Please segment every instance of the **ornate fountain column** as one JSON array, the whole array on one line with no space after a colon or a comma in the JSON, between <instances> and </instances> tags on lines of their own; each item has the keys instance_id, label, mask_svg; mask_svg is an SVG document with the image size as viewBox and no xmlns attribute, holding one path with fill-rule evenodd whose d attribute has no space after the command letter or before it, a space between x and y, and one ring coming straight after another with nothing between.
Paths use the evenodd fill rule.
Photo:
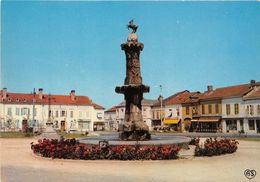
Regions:
<instances>
[{"instance_id":1,"label":"ornate fountain column","mask_svg":"<svg viewBox=\"0 0 260 182\"><path fill-rule=\"evenodd\" d=\"M125 119L123 124L119 126L119 132L120 132L119 136L121 140L146 140L150 139L149 128L143 121L142 112L142 107L141 102L143 98L143 93L149 92L149 86L143 85L142 82L140 60L140 52L143 50L144 44L139 42L136 33L138 26L134 25L133 20L129 22L128 28L132 28L133 32L129 34L126 43L121 44L121 49L125 51L126 59L126 76L124 86L116 87L115 91L118 93L124 94L126 103L125 108Z\"/></svg>"}]
</instances>

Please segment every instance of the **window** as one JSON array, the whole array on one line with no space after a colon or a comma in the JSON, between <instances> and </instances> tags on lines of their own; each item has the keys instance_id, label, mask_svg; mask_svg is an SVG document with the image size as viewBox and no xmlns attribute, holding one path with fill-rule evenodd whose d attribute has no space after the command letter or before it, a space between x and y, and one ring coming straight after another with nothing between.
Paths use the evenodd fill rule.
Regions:
<instances>
[{"instance_id":1,"label":"window","mask_svg":"<svg viewBox=\"0 0 260 182\"><path fill-rule=\"evenodd\" d=\"M153 119L157 119L155 117L155 112L154 111L152 112L153 118Z\"/></svg>"},{"instance_id":2,"label":"window","mask_svg":"<svg viewBox=\"0 0 260 182\"><path fill-rule=\"evenodd\" d=\"M249 106L250 110L250 115L254 115L254 106L252 105Z\"/></svg>"},{"instance_id":3,"label":"window","mask_svg":"<svg viewBox=\"0 0 260 182\"><path fill-rule=\"evenodd\" d=\"M49 111L48 114L49 112L48 117L50 117L52 116L52 111L50 109Z\"/></svg>"},{"instance_id":4,"label":"window","mask_svg":"<svg viewBox=\"0 0 260 182\"><path fill-rule=\"evenodd\" d=\"M80 110L79 112L79 116L81 119L82 115L82 112Z\"/></svg>"},{"instance_id":5,"label":"window","mask_svg":"<svg viewBox=\"0 0 260 182\"><path fill-rule=\"evenodd\" d=\"M70 111L70 117L73 118L73 111Z\"/></svg>"},{"instance_id":6,"label":"window","mask_svg":"<svg viewBox=\"0 0 260 182\"><path fill-rule=\"evenodd\" d=\"M246 110L246 114L249 115L249 111L250 109L249 105L247 105Z\"/></svg>"},{"instance_id":7,"label":"window","mask_svg":"<svg viewBox=\"0 0 260 182\"><path fill-rule=\"evenodd\" d=\"M89 117L89 112L87 110L86 115L86 117ZM118 113L118 112L117 111L117 113Z\"/></svg>"},{"instance_id":8,"label":"window","mask_svg":"<svg viewBox=\"0 0 260 182\"><path fill-rule=\"evenodd\" d=\"M227 126L227 130L237 130L237 121L235 120L227 120L226 122Z\"/></svg>"},{"instance_id":9,"label":"window","mask_svg":"<svg viewBox=\"0 0 260 182\"><path fill-rule=\"evenodd\" d=\"M21 115L29 115L30 111L29 108L22 108L21 111Z\"/></svg>"},{"instance_id":10,"label":"window","mask_svg":"<svg viewBox=\"0 0 260 182\"><path fill-rule=\"evenodd\" d=\"M180 116L179 108L176 109L177 115L178 116Z\"/></svg>"},{"instance_id":11,"label":"window","mask_svg":"<svg viewBox=\"0 0 260 182\"><path fill-rule=\"evenodd\" d=\"M219 104L215 104L215 110L216 114L219 114Z\"/></svg>"},{"instance_id":12,"label":"window","mask_svg":"<svg viewBox=\"0 0 260 182\"><path fill-rule=\"evenodd\" d=\"M55 116L56 117L58 117L58 113L60 112L56 111Z\"/></svg>"},{"instance_id":13,"label":"window","mask_svg":"<svg viewBox=\"0 0 260 182\"><path fill-rule=\"evenodd\" d=\"M257 108L257 114L260 115L260 105L258 105Z\"/></svg>"},{"instance_id":14,"label":"window","mask_svg":"<svg viewBox=\"0 0 260 182\"><path fill-rule=\"evenodd\" d=\"M90 128L90 123L89 122L79 121L78 122L78 127L81 129L85 129L89 130Z\"/></svg>"},{"instance_id":15,"label":"window","mask_svg":"<svg viewBox=\"0 0 260 182\"><path fill-rule=\"evenodd\" d=\"M212 105L210 103L208 106L208 113L211 114L212 112Z\"/></svg>"},{"instance_id":16,"label":"window","mask_svg":"<svg viewBox=\"0 0 260 182\"><path fill-rule=\"evenodd\" d=\"M21 115L25 115L25 108L22 108L21 111Z\"/></svg>"},{"instance_id":17,"label":"window","mask_svg":"<svg viewBox=\"0 0 260 182\"><path fill-rule=\"evenodd\" d=\"M160 111L157 111L157 117L155 118L160 119Z\"/></svg>"},{"instance_id":18,"label":"window","mask_svg":"<svg viewBox=\"0 0 260 182\"><path fill-rule=\"evenodd\" d=\"M8 116L12 116L12 108L8 108L7 113Z\"/></svg>"},{"instance_id":19,"label":"window","mask_svg":"<svg viewBox=\"0 0 260 182\"><path fill-rule=\"evenodd\" d=\"M249 120L249 130L255 130L255 124L254 120Z\"/></svg>"},{"instance_id":20,"label":"window","mask_svg":"<svg viewBox=\"0 0 260 182\"><path fill-rule=\"evenodd\" d=\"M16 108L16 114L17 116L20 115L20 108Z\"/></svg>"},{"instance_id":21,"label":"window","mask_svg":"<svg viewBox=\"0 0 260 182\"><path fill-rule=\"evenodd\" d=\"M186 115L189 115L189 106L186 106Z\"/></svg>"},{"instance_id":22,"label":"window","mask_svg":"<svg viewBox=\"0 0 260 182\"><path fill-rule=\"evenodd\" d=\"M54 123L54 127L56 128L60 127L58 126L58 122L57 119ZM57 112L57 111L56 110L56 112Z\"/></svg>"},{"instance_id":23,"label":"window","mask_svg":"<svg viewBox=\"0 0 260 182\"><path fill-rule=\"evenodd\" d=\"M64 110L61 111L61 116L64 117L66 117L66 111Z\"/></svg>"},{"instance_id":24,"label":"window","mask_svg":"<svg viewBox=\"0 0 260 182\"><path fill-rule=\"evenodd\" d=\"M235 103L237 104L234 104L234 111L235 115L239 114L239 104Z\"/></svg>"},{"instance_id":25,"label":"window","mask_svg":"<svg viewBox=\"0 0 260 182\"><path fill-rule=\"evenodd\" d=\"M229 115L230 115L230 104L226 104L226 114Z\"/></svg>"},{"instance_id":26,"label":"window","mask_svg":"<svg viewBox=\"0 0 260 182\"><path fill-rule=\"evenodd\" d=\"M20 124L19 120L15 120L15 122L16 128L20 128Z\"/></svg>"},{"instance_id":27,"label":"window","mask_svg":"<svg viewBox=\"0 0 260 182\"><path fill-rule=\"evenodd\" d=\"M202 114L205 114L205 106L206 105L202 104Z\"/></svg>"}]
</instances>

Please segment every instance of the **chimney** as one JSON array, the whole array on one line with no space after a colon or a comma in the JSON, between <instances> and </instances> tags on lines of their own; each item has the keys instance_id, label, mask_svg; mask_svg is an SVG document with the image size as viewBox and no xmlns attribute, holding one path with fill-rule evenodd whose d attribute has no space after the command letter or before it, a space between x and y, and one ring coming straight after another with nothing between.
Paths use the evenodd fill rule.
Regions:
<instances>
[{"instance_id":1,"label":"chimney","mask_svg":"<svg viewBox=\"0 0 260 182\"><path fill-rule=\"evenodd\" d=\"M213 91L213 86L212 85L208 85L207 88L207 90L208 92Z\"/></svg>"},{"instance_id":2,"label":"chimney","mask_svg":"<svg viewBox=\"0 0 260 182\"><path fill-rule=\"evenodd\" d=\"M253 85L257 82L255 80L251 80L250 83L251 84Z\"/></svg>"},{"instance_id":3,"label":"chimney","mask_svg":"<svg viewBox=\"0 0 260 182\"><path fill-rule=\"evenodd\" d=\"M75 91L76 90L71 90L70 95L72 101L75 101L76 100Z\"/></svg>"},{"instance_id":4,"label":"chimney","mask_svg":"<svg viewBox=\"0 0 260 182\"><path fill-rule=\"evenodd\" d=\"M43 88L39 88L38 91L39 99L42 100L43 98Z\"/></svg>"},{"instance_id":5,"label":"chimney","mask_svg":"<svg viewBox=\"0 0 260 182\"><path fill-rule=\"evenodd\" d=\"M7 88L3 88L2 93L2 98L4 101L7 97Z\"/></svg>"}]
</instances>

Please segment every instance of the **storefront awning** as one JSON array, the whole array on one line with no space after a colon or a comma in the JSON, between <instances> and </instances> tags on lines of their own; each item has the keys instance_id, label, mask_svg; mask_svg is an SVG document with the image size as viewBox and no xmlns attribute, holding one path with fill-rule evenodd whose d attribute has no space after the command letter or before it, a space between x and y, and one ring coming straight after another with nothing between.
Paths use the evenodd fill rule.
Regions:
<instances>
[{"instance_id":1,"label":"storefront awning","mask_svg":"<svg viewBox=\"0 0 260 182\"><path fill-rule=\"evenodd\" d=\"M191 122L198 122L198 119L192 119Z\"/></svg>"},{"instance_id":2,"label":"storefront awning","mask_svg":"<svg viewBox=\"0 0 260 182\"><path fill-rule=\"evenodd\" d=\"M221 117L200 117L198 120L198 122L219 122L220 118Z\"/></svg>"},{"instance_id":3,"label":"storefront awning","mask_svg":"<svg viewBox=\"0 0 260 182\"><path fill-rule=\"evenodd\" d=\"M104 124L108 122L94 122L94 125L106 125Z\"/></svg>"},{"instance_id":4,"label":"storefront awning","mask_svg":"<svg viewBox=\"0 0 260 182\"><path fill-rule=\"evenodd\" d=\"M180 120L181 119L166 119L162 122L165 124L178 124Z\"/></svg>"},{"instance_id":5,"label":"storefront awning","mask_svg":"<svg viewBox=\"0 0 260 182\"><path fill-rule=\"evenodd\" d=\"M84 123L88 123L92 121L88 120L83 120L79 119L78 122Z\"/></svg>"}]
</instances>

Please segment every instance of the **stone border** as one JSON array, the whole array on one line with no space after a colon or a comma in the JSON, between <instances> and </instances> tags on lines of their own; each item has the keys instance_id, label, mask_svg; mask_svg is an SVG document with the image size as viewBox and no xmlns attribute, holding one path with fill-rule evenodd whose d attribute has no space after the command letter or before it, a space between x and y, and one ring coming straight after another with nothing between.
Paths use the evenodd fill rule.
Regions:
<instances>
[{"instance_id":1,"label":"stone border","mask_svg":"<svg viewBox=\"0 0 260 182\"><path fill-rule=\"evenodd\" d=\"M120 145L162 145L172 145L174 144L179 145L183 145L188 144L191 140L191 138L183 136L155 136L153 135L151 140L143 141L125 141L119 140L117 136L102 136L94 138L82 138L78 139L80 143L94 145L99 145L99 141L108 141L109 145L115 146Z\"/></svg>"}]
</instances>

